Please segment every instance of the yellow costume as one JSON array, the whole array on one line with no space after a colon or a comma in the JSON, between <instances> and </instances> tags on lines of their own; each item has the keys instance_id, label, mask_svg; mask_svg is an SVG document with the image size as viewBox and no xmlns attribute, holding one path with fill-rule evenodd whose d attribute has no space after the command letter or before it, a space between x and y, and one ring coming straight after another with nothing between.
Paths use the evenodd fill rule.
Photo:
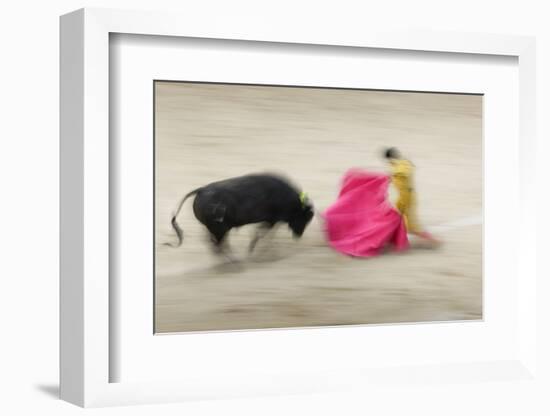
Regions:
<instances>
[{"instance_id":1,"label":"yellow costume","mask_svg":"<svg viewBox=\"0 0 550 416\"><path fill-rule=\"evenodd\" d=\"M403 217L408 231L412 233L419 233L422 231L416 215L416 197L413 182L414 165L409 161L405 159L392 159L390 164L391 168L391 174L392 182L398 191L399 195L396 203L396 207Z\"/></svg>"}]
</instances>

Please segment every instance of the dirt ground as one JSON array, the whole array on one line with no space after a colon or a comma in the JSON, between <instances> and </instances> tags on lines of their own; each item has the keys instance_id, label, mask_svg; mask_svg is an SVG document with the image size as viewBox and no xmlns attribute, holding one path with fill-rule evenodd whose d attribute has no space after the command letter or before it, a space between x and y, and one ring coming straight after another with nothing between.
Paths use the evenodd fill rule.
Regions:
<instances>
[{"instance_id":1,"label":"dirt ground","mask_svg":"<svg viewBox=\"0 0 550 416\"><path fill-rule=\"evenodd\" d=\"M217 330L481 319L482 312L482 97L471 95L415 93L156 82L155 132L156 148L156 223L155 328L157 333L209 330ZM386 171L380 152L386 146L396 146L417 165L416 182L421 222L445 243L437 250L428 250L417 243L405 254L389 254L370 259L349 258L334 251L326 245L320 218L313 219L301 240L294 240L286 226L280 226L258 244L255 252L249 255L246 249L256 226L247 226L230 231L229 244L238 262L231 263L212 252L204 227L192 216L192 200L187 201L177 219L184 231L183 245L176 249L163 244L176 241L170 225L170 216L180 198L189 191L213 181L249 173L268 171L282 172L305 190L314 203L317 212L321 212L335 201L342 176L351 166Z\"/></svg>"}]
</instances>

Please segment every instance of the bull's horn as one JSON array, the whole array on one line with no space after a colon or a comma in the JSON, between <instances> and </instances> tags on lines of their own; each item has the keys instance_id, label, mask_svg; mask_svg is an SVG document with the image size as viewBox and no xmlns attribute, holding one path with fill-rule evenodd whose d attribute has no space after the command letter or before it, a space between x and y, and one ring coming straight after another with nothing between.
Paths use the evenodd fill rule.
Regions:
<instances>
[{"instance_id":1,"label":"bull's horn","mask_svg":"<svg viewBox=\"0 0 550 416\"><path fill-rule=\"evenodd\" d=\"M302 191L299 196L300 201L302 206L304 207L308 201L308 197L306 193Z\"/></svg>"}]
</instances>

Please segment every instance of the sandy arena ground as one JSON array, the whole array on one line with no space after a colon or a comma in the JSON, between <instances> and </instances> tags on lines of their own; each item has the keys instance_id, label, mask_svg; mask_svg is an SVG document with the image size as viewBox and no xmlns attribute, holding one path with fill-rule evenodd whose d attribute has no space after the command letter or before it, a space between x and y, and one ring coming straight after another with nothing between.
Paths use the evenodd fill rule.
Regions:
<instances>
[{"instance_id":1,"label":"sandy arena ground","mask_svg":"<svg viewBox=\"0 0 550 416\"><path fill-rule=\"evenodd\" d=\"M156 302L155 318L156 332L239 329L480 319L482 314L482 96L459 95L173 83L156 83ZM385 146L396 146L417 165L416 186L418 191L420 219L425 226L445 242L439 250L429 250L416 245L405 254L389 254L366 260L346 257L330 249L325 241L320 220L315 217L300 240L294 240L286 226L281 226L259 242L255 252L248 256L247 247L256 226L248 226L230 231L229 244L239 263L230 263L212 252L205 229L192 215L192 199L187 201L178 218L185 237L180 248L170 248L163 243L176 241L170 225L170 215L180 198L189 191L213 181L249 173L267 171L283 172L306 191L320 213L336 199L342 174L351 167L363 167L381 171L386 169L379 151Z\"/></svg>"}]
</instances>

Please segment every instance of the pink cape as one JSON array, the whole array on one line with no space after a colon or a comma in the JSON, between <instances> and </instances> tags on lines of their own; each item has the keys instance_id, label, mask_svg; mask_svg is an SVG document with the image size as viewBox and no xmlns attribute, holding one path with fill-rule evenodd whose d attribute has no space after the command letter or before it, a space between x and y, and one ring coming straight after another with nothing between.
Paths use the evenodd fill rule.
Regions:
<instances>
[{"instance_id":1,"label":"pink cape","mask_svg":"<svg viewBox=\"0 0 550 416\"><path fill-rule=\"evenodd\" d=\"M375 173L357 169L352 169L345 174L337 201L326 210L323 215L325 220L326 232L329 243L335 250L348 255L363 257L369 257L377 255L388 245L392 245L395 250L400 251L409 247L406 229L403 218L399 213L390 203L387 196L390 178L387 174Z\"/></svg>"}]
</instances>

